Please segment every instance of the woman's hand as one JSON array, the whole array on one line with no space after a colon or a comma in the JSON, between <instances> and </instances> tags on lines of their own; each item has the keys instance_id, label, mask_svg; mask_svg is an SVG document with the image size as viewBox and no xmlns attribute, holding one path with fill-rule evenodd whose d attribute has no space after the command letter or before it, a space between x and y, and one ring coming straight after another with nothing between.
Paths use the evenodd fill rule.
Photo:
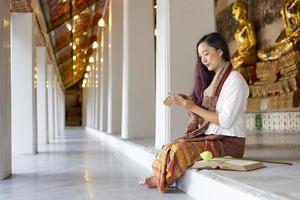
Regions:
<instances>
[{"instance_id":1,"label":"woman's hand","mask_svg":"<svg viewBox=\"0 0 300 200\"><path fill-rule=\"evenodd\" d=\"M186 110L187 112L188 110L188 112L192 110L192 109L195 105L193 101L189 99L185 99L182 97L178 95L174 94L173 97L174 103L179 106Z\"/></svg>"},{"instance_id":2,"label":"woman's hand","mask_svg":"<svg viewBox=\"0 0 300 200\"><path fill-rule=\"evenodd\" d=\"M214 123L218 125L220 124L219 121L218 113L216 112L210 111L199 106L195 104L192 100L188 99L185 99L179 95L173 94L172 97L173 102L177 105L189 112L192 112L201 117L205 120L203 124L207 124L209 122Z\"/></svg>"}]
</instances>

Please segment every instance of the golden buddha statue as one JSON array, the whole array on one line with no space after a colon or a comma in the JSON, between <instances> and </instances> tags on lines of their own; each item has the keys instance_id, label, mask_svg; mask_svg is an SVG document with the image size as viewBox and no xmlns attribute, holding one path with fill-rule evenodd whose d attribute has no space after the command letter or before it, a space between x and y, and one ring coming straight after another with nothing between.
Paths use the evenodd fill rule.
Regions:
<instances>
[{"instance_id":1,"label":"golden buddha statue","mask_svg":"<svg viewBox=\"0 0 300 200\"><path fill-rule=\"evenodd\" d=\"M247 5L243 2L240 0L235 0L232 7L232 13L235 20L239 22L239 25L234 35L237 45L237 50L232 57L231 60L234 69L238 69L239 68L243 65L250 65L255 63L256 61L256 40L254 28L253 24L247 19Z\"/></svg>"},{"instance_id":2,"label":"golden buddha statue","mask_svg":"<svg viewBox=\"0 0 300 200\"><path fill-rule=\"evenodd\" d=\"M283 55L297 48L297 44L299 43L300 39L300 0L282 0L280 7L280 13L282 17L284 24L284 29L276 40L274 45L273 47L263 48L258 51L258 57L262 60L266 61L267 60L275 60L279 58Z\"/></svg>"}]
</instances>

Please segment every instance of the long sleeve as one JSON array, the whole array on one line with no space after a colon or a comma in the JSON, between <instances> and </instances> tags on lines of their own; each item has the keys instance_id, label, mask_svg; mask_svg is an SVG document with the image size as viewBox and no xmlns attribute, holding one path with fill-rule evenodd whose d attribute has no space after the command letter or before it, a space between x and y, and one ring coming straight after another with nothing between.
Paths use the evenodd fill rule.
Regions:
<instances>
[{"instance_id":1,"label":"long sleeve","mask_svg":"<svg viewBox=\"0 0 300 200\"><path fill-rule=\"evenodd\" d=\"M219 124L210 123L208 128L205 134L216 134L241 137L246 138L247 132L245 125L245 113L247 106L247 101L249 93L249 89L248 85L245 80L240 73L236 71L232 71L224 83L223 87L222 87L220 95L218 99L216 107L216 111L218 114Z\"/></svg>"},{"instance_id":2,"label":"long sleeve","mask_svg":"<svg viewBox=\"0 0 300 200\"><path fill-rule=\"evenodd\" d=\"M245 111L245 107L244 104L249 94L249 90L247 85L245 85L244 80L237 77L238 76L235 72L231 79L225 84L224 85L222 89L222 98L219 98L218 103L220 106L218 114L219 120L219 121L221 128L228 129L232 127L237 118L240 114L240 113Z\"/></svg>"}]
</instances>

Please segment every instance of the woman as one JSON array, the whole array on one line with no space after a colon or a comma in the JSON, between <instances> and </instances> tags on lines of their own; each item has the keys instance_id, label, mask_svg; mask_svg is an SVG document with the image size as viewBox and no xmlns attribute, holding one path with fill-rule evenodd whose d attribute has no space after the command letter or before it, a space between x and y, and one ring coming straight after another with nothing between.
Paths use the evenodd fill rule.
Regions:
<instances>
[{"instance_id":1,"label":"woman","mask_svg":"<svg viewBox=\"0 0 300 200\"><path fill-rule=\"evenodd\" d=\"M195 71L195 77L193 90L190 98L186 99L178 95L173 95L173 99L176 105L180 106L189 113L191 117L188 126L187 131L184 136L175 140L168 144L164 145L156 157L152 165L153 171L153 175L144 179L140 184L149 187L157 187L159 191L163 192L178 179L186 170L190 166L196 161L201 159L199 154L204 151L211 151L214 157L225 156L242 157L244 152L246 131L244 124L244 119L243 114L246 109L248 94L249 96L249 89L247 84L243 77L236 71L232 71L232 67L228 47L223 37L218 33L214 32L206 35L201 38L197 45L198 59Z\"/></svg>"}]
</instances>

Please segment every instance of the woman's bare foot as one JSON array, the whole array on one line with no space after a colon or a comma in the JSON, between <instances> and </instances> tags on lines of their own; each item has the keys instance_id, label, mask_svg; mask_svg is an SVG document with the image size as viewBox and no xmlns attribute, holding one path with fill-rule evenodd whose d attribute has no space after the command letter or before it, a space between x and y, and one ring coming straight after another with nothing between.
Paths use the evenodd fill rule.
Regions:
<instances>
[{"instance_id":1,"label":"woman's bare foot","mask_svg":"<svg viewBox=\"0 0 300 200\"><path fill-rule=\"evenodd\" d=\"M148 188L152 188L157 187L157 180L155 176L150 176L143 179L143 180L139 182L139 184L144 186Z\"/></svg>"}]
</instances>

